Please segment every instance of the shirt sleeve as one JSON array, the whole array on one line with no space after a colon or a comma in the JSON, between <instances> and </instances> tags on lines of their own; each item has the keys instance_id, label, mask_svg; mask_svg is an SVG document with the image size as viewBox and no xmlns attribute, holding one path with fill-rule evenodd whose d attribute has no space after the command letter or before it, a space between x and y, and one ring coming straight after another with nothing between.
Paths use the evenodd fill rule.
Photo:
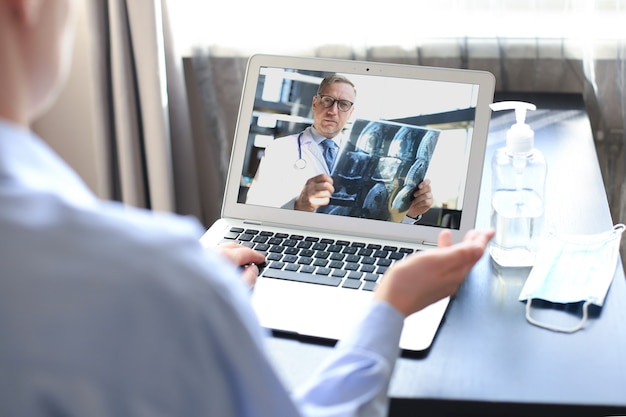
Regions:
<instances>
[{"instance_id":1,"label":"shirt sleeve","mask_svg":"<svg viewBox=\"0 0 626 417\"><path fill-rule=\"evenodd\" d=\"M388 405L387 392L394 365L400 351L398 346L404 320L403 316L389 304L382 302L373 302L371 307L350 335L338 343L328 359L320 368L305 384L294 391L294 399L303 416L312 417L335 417L386 416Z\"/></svg>"},{"instance_id":2,"label":"shirt sleeve","mask_svg":"<svg viewBox=\"0 0 626 417\"><path fill-rule=\"evenodd\" d=\"M420 213L417 218L413 218L408 216L409 215L405 215L401 222L403 224L416 224L421 220L422 216Z\"/></svg>"}]
</instances>

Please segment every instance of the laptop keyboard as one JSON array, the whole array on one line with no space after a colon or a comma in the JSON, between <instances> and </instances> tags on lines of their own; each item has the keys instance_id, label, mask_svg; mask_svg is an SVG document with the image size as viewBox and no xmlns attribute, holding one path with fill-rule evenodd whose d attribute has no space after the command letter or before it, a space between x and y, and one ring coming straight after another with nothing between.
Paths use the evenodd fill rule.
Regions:
<instances>
[{"instance_id":1,"label":"laptop keyboard","mask_svg":"<svg viewBox=\"0 0 626 417\"><path fill-rule=\"evenodd\" d=\"M355 241L326 239L312 236L298 235L251 229L232 227L224 237L224 241L234 241L263 253L266 257L266 263L259 266L261 275L265 277L361 290L372 291L382 275L394 262L414 252L411 248L380 245Z\"/></svg>"}]
</instances>

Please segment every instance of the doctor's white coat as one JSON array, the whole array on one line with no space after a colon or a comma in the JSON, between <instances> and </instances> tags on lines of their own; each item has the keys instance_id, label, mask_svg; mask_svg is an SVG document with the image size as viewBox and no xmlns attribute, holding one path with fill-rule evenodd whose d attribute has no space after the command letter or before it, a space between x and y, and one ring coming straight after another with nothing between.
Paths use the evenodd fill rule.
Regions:
<instances>
[{"instance_id":1,"label":"doctor's white coat","mask_svg":"<svg viewBox=\"0 0 626 417\"><path fill-rule=\"evenodd\" d=\"M322 173L331 175L323 156L321 147L312 136L310 127L303 131L300 140L300 151L298 144L299 133L274 140L266 149L254 179L247 194L246 203L271 207L294 208L295 201L307 180ZM301 158L307 163L303 168L296 167L296 161Z\"/></svg>"}]
</instances>

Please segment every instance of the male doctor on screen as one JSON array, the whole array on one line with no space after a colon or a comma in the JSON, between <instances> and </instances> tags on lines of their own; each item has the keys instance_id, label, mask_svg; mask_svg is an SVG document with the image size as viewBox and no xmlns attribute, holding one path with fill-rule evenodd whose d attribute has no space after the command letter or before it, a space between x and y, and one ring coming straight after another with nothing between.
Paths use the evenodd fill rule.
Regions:
<instances>
[{"instance_id":1,"label":"male doctor on screen","mask_svg":"<svg viewBox=\"0 0 626 417\"><path fill-rule=\"evenodd\" d=\"M322 206L328 205L334 189L331 174L337 156L348 140L342 132L345 125L352 115L356 98L356 86L347 78L336 73L323 79L312 101L313 125L307 128L303 132L276 139L267 147L256 174L247 195L246 203L265 206L292 209L311 212ZM430 181L427 179L418 185L412 204L403 223L414 223L433 205Z\"/></svg>"}]
</instances>

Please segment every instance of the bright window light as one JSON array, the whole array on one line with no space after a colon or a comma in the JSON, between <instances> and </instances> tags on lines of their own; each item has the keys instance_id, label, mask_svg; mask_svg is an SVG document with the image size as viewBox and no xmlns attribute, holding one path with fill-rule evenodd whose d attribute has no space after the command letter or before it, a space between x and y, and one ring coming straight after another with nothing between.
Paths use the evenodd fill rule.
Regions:
<instances>
[{"instance_id":1,"label":"bright window light","mask_svg":"<svg viewBox=\"0 0 626 417\"><path fill-rule=\"evenodd\" d=\"M195 0L177 0L168 4L177 43L185 50L195 46L209 46L225 53L307 53L322 45L346 45L356 49L377 46L391 46L413 48L429 39L454 38L478 38L565 39L590 41L625 39L626 6L622 0L439 0L435 2L396 0L377 1L367 0L345 0L334 2L330 5L318 5L299 3L288 0L236 0L224 3L216 10L214 3Z\"/></svg>"}]
</instances>

